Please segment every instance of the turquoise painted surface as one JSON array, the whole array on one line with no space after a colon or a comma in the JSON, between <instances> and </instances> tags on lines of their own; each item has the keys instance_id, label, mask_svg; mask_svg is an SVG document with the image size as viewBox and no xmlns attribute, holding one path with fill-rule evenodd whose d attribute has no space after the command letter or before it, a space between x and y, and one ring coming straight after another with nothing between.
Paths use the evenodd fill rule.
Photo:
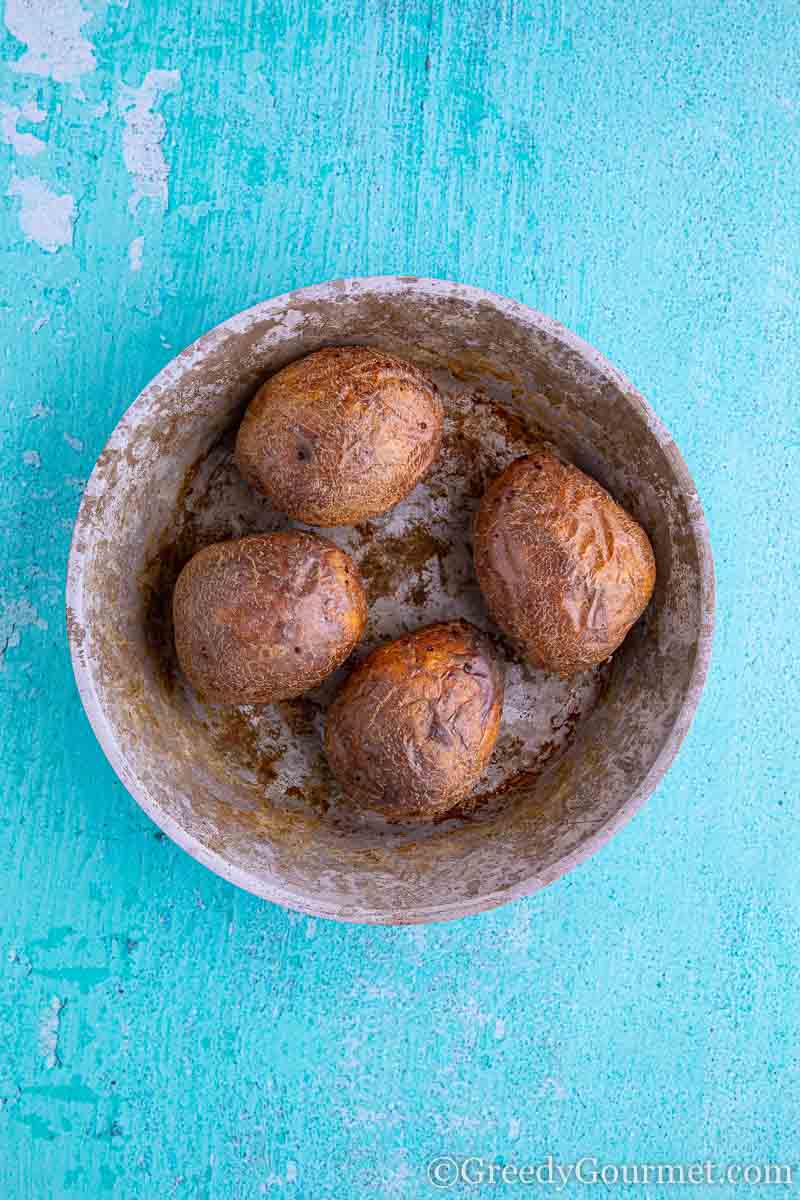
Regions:
<instances>
[{"instance_id":1,"label":"turquoise painted surface","mask_svg":"<svg viewBox=\"0 0 800 1200\"><path fill-rule=\"evenodd\" d=\"M437 1154L470 1154L520 1164L593 1155L603 1162L797 1163L800 1089L797 604L798 381L799 38L792 0L595 0L261 3L251 0L6 0L0 31L0 299L2 362L0 969L0 1197L84 1197L433 1196L425 1164ZM451 926L388 930L339 926L294 916L232 889L167 842L117 783L91 736L72 683L63 625L62 589L70 532L83 482L114 423L141 387L180 348L225 316L271 294L336 275L398 272L462 279L518 298L558 316L628 372L671 428L702 491L717 556L720 618L712 673L700 713L675 767L642 813L594 859L537 897ZM698 1186L692 1195L752 1196L752 1186ZM624 1193L659 1198L670 1189L654 1186Z\"/></svg>"}]
</instances>

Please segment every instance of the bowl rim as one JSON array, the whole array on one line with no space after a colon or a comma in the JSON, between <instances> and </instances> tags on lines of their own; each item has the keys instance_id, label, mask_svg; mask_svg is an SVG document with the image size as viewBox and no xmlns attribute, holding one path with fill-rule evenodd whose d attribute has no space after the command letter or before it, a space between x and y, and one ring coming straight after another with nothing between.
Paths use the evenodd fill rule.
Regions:
<instances>
[{"instance_id":1,"label":"bowl rim","mask_svg":"<svg viewBox=\"0 0 800 1200\"><path fill-rule=\"evenodd\" d=\"M280 294L235 313L207 331L166 364L140 392L116 424L87 480L73 528L68 562L66 590L67 628L73 672L81 701L92 730L115 773L136 802L175 843L209 869L244 890L289 909L317 917L362 924L400 925L451 920L480 913L532 894L565 875L596 852L636 814L661 781L674 760L694 718L707 676L712 652L715 611L714 563L708 527L694 481L668 429L627 377L590 344L556 320L527 305L482 288L436 278L406 275L337 278ZM316 903L282 884L271 886L203 844L161 808L131 772L98 696L93 671L82 653L80 632L84 629L83 570L89 551L82 534L101 459L107 451L121 448L153 397L194 367L226 337L298 304L327 299L344 291L388 295L413 292L436 297L455 297L476 303L487 303L516 321L563 342L635 404L670 465L689 510L689 529L698 554L701 622L694 661L681 708L649 771L616 812L596 831L543 872L495 892L448 903L396 912L384 909L358 910Z\"/></svg>"}]
</instances>

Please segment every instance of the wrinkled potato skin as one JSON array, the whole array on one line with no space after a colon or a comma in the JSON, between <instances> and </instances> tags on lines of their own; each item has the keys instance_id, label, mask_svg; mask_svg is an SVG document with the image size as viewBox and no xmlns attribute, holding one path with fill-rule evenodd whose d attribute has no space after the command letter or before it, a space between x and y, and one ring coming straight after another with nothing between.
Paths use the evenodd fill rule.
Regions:
<instances>
[{"instance_id":1,"label":"wrinkled potato skin","mask_svg":"<svg viewBox=\"0 0 800 1200\"><path fill-rule=\"evenodd\" d=\"M324 527L356 523L383 513L407 496L440 453L444 411L436 389L415 367L378 349L359 347L324 348L285 367L263 385L247 409L236 439L236 461L246 481L269 498L277 510L303 522Z\"/></svg>"},{"instance_id":2,"label":"wrinkled potato skin","mask_svg":"<svg viewBox=\"0 0 800 1200\"><path fill-rule=\"evenodd\" d=\"M380 646L353 671L329 709L325 745L329 762L348 798L356 807L381 814L390 820L432 818L448 810L470 792L490 758L500 726L504 688L503 670L494 658L487 638L465 621L433 625Z\"/></svg>"},{"instance_id":3,"label":"wrinkled potato skin","mask_svg":"<svg viewBox=\"0 0 800 1200\"><path fill-rule=\"evenodd\" d=\"M546 451L513 462L489 487L480 505L475 527L474 560L481 589L493 618L533 665L566 676L590 668L610 657L647 606L655 583L655 558L647 535L631 516L593 479Z\"/></svg>"},{"instance_id":4,"label":"wrinkled potato skin","mask_svg":"<svg viewBox=\"0 0 800 1200\"><path fill-rule=\"evenodd\" d=\"M198 552L183 569L174 588L173 605L176 651L184 673L203 700L216 704L267 703L297 696L316 686L348 657L363 633L367 617L366 597L357 569L349 556L327 541L303 530L251 536L212 545Z\"/></svg>"}]
</instances>

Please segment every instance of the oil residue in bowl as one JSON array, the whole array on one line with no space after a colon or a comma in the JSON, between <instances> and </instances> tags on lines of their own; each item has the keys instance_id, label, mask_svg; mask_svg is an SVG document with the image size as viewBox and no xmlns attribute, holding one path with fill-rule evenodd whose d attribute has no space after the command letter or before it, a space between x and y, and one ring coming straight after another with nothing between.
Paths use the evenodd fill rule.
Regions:
<instances>
[{"instance_id":1,"label":"oil residue in bowl","mask_svg":"<svg viewBox=\"0 0 800 1200\"><path fill-rule=\"evenodd\" d=\"M353 816L328 768L321 745L327 706L351 667L380 642L436 621L465 618L488 633L506 667L506 696L501 731L491 762L471 797L441 820L447 823L486 820L533 783L542 769L569 746L581 721L593 710L609 676L608 664L566 681L524 664L490 621L472 569L471 525L485 486L512 461L540 447L543 439L511 390L501 400L469 382L469 372L433 371L445 405L445 429L441 458L406 500L386 514L357 526L318 531L354 556L364 579L370 606L366 635L350 661L309 695L271 706L208 707L201 703L183 679L175 657L171 611L172 590L182 566L199 549L215 541L290 527L311 528L288 520L245 484L233 462L234 430L230 430L187 472L171 524L150 558L140 581L147 641L164 691L204 731L211 770L238 776L247 786L248 808L265 804L287 811L310 810L335 827L351 833L365 818ZM436 832L433 825L388 831L417 837Z\"/></svg>"}]
</instances>

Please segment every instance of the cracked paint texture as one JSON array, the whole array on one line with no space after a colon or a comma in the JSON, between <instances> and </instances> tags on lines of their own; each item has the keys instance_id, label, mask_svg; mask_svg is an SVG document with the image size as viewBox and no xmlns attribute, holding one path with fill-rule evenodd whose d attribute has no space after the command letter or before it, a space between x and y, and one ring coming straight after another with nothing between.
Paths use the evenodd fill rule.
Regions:
<instances>
[{"instance_id":1,"label":"cracked paint texture","mask_svg":"<svg viewBox=\"0 0 800 1200\"><path fill-rule=\"evenodd\" d=\"M587 0L302 2L294 0L0 0L0 783L0 1198L21 1200L171 1196L213 1200L435 1196L424 1167L436 1154L476 1155L521 1164L596 1155L601 1162L796 1162L800 1077L800 886L797 805L800 783L796 594L800 444L797 433L800 168L799 34L795 4L752 0ZM128 403L174 354L219 320L268 296L343 274L411 273L462 280L517 298L559 318L625 369L672 430L704 497L716 558L720 618L708 688L680 757L646 808L598 856L534 898L447 926L387 929L341 926L288 913L235 890L175 848L125 793L93 739L72 682L64 624L63 581L73 520L91 466ZM693 1196L739 1200L743 1189L698 1186Z\"/></svg>"}]
</instances>

